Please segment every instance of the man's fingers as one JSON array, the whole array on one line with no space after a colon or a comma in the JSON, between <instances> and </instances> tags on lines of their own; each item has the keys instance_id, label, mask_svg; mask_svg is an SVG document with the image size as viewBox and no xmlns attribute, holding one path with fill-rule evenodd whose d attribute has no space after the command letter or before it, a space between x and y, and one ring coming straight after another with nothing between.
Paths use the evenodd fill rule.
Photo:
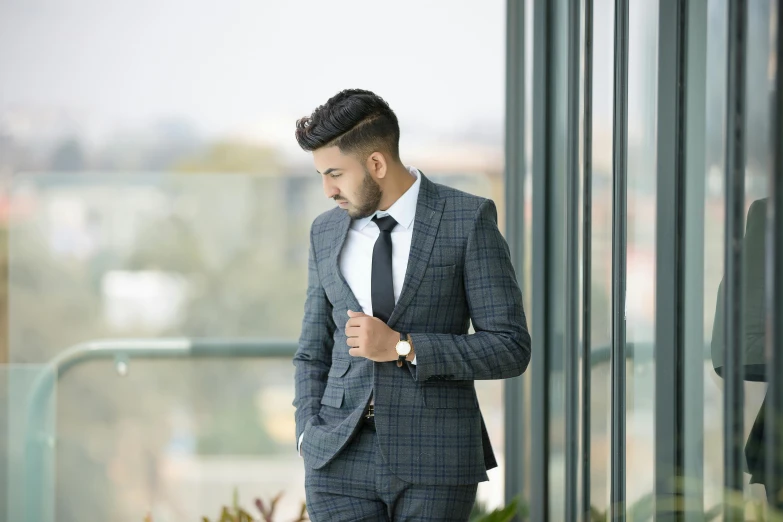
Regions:
<instances>
[{"instance_id":1,"label":"man's fingers","mask_svg":"<svg viewBox=\"0 0 783 522\"><path fill-rule=\"evenodd\" d=\"M350 327L346 327L345 332L347 337L357 337L360 333L361 329L357 326L348 326Z\"/></svg>"},{"instance_id":2,"label":"man's fingers","mask_svg":"<svg viewBox=\"0 0 783 522\"><path fill-rule=\"evenodd\" d=\"M359 316L361 317L356 317L349 319L346 323L346 328L349 327L361 327L366 321L366 317L368 316Z\"/></svg>"}]
</instances>

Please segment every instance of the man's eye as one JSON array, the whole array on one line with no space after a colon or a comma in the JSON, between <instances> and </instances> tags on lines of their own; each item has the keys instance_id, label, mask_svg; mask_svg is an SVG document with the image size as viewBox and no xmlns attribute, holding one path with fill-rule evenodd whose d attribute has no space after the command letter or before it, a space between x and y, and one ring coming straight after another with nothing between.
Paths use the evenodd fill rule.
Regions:
<instances>
[{"instance_id":1,"label":"man's eye","mask_svg":"<svg viewBox=\"0 0 783 522\"><path fill-rule=\"evenodd\" d=\"M329 175L334 179L335 178L337 178L341 176L341 174L333 174Z\"/></svg>"}]
</instances>

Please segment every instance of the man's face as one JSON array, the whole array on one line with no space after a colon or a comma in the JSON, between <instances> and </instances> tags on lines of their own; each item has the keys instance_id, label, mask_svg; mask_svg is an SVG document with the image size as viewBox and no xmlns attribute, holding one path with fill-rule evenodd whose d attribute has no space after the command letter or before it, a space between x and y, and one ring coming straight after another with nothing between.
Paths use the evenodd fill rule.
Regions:
<instances>
[{"instance_id":1,"label":"man's face","mask_svg":"<svg viewBox=\"0 0 783 522\"><path fill-rule=\"evenodd\" d=\"M326 197L334 199L340 207L346 210L352 219L358 219L370 216L377 210L382 196L382 189L366 167L354 157L350 155L344 155L337 146L333 147L317 149L313 153L316 170L322 175L323 187Z\"/></svg>"}]
</instances>

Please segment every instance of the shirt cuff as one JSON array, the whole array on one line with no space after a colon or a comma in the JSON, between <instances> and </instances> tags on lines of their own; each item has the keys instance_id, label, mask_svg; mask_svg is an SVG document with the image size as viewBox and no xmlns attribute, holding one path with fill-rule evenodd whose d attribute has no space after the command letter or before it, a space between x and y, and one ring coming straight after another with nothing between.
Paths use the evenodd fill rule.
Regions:
<instances>
[{"instance_id":1,"label":"shirt cuff","mask_svg":"<svg viewBox=\"0 0 783 522\"><path fill-rule=\"evenodd\" d=\"M301 444L303 439L303 435L305 434L302 433L299 438L298 446L298 450L300 457L301 455Z\"/></svg>"}]
</instances>

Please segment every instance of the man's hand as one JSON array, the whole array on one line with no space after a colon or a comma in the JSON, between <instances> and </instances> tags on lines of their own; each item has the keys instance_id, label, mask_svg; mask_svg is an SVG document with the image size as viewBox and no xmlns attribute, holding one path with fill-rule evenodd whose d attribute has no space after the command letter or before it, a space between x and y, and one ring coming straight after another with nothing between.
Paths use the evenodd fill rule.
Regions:
<instances>
[{"instance_id":1,"label":"man's hand","mask_svg":"<svg viewBox=\"0 0 783 522\"><path fill-rule=\"evenodd\" d=\"M360 356L378 362L394 361L398 359L395 347L400 338L398 333L391 329L382 320L367 315L361 312L354 312L349 309L348 314L350 318L346 324L345 332L348 338L349 354L353 356Z\"/></svg>"}]
</instances>

